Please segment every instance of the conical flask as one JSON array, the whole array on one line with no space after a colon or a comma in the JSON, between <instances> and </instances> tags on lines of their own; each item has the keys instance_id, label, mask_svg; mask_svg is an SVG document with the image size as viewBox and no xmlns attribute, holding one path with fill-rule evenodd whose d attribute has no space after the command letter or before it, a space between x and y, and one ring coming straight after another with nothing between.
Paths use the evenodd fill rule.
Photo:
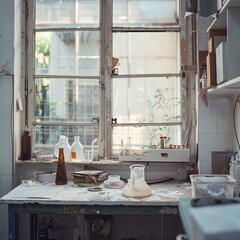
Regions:
<instances>
[{"instance_id":1,"label":"conical flask","mask_svg":"<svg viewBox=\"0 0 240 240\"><path fill-rule=\"evenodd\" d=\"M135 164L130 166L130 171L131 169L130 176L130 180L129 180L127 185L123 188L123 195L127 197L132 197L139 198L146 197L151 195L151 189L148 185L145 180L145 174L144 172L145 166L140 164Z\"/></svg>"},{"instance_id":2,"label":"conical flask","mask_svg":"<svg viewBox=\"0 0 240 240\"><path fill-rule=\"evenodd\" d=\"M59 148L58 160L56 176L55 183L57 185L63 185L67 184L67 177L65 163L64 154L64 150L63 148Z\"/></svg>"}]
</instances>

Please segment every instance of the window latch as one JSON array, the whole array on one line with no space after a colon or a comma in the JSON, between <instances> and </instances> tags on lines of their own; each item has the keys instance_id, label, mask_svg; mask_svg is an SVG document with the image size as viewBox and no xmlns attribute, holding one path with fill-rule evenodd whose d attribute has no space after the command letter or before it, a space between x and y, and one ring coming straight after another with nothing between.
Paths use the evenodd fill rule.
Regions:
<instances>
[{"instance_id":1,"label":"window latch","mask_svg":"<svg viewBox=\"0 0 240 240\"><path fill-rule=\"evenodd\" d=\"M112 118L112 124L117 124L117 118Z\"/></svg>"}]
</instances>

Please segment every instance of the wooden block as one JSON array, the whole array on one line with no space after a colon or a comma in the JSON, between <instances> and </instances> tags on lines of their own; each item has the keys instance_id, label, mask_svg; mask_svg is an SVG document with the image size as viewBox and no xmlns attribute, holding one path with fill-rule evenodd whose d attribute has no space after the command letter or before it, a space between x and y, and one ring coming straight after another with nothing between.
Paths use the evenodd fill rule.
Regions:
<instances>
[{"instance_id":1,"label":"wooden block","mask_svg":"<svg viewBox=\"0 0 240 240\"><path fill-rule=\"evenodd\" d=\"M215 36L227 36L227 30L225 29L211 29L209 32L209 37L211 38Z\"/></svg>"},{"instance_id":2,"label":"wooden block","mask_svg":"<svg viewBox=\"0 0 240 240\"><path fill-rule=\"evenodd\" d=\"M207 88L214 86L216 86L216 59L215 54L214 52L210 52L207 56L206 60L207 64Z\"/></svg>"},{"instance_id":3,"label":"wooden block","mask_svg":"<svg viewBox=\"0 0 240 240\"><path fill-rule=\"evenodd\" d=\"M227 36L214 36L210 38L208 42L208 52L216 52L216 48L218 47L220 43L228 41L227 40Z\"/></svg>"}]
</instances>

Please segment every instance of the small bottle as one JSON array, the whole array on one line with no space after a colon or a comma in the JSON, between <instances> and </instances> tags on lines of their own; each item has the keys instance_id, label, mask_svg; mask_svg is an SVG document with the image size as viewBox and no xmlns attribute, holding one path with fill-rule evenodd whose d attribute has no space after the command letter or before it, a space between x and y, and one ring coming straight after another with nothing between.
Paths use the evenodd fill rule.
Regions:
<instances>
[{"instance_id":1,"label":"small bottle","mask_svg":"<svg viewBox=\"0 0 240 240\"><path fill-rule=\"evenodd\" d=\"M26 126L25 125L25 129L22 134L21 139L21 151L20 160L31 160L31 140L30 131L28 127Z\"/></svg>"},{"instance_id":2,"label":"small bottle","mask_svg":"<svg viewBox=\"0 0 240 240\"><path fill-rule=\"evenodd\" d=\"M54 240L54 227L52 222L53 222L52 218L51 217L50 221L47 231L47 240Z\"/></svg>"},{"instance_id":3,"label":"small bottle","mask_svg":"<svg viewBox=\"0 0 240 240\"><path fill-rule=\"evenodd\" d=\"M84 160L83 149L83 147L80 141L80 136L75 136L74 139L75 140L71 146L71 159L74 160Z\"/></svg>"},{"instance_id":4,"label":"small bottle","mask_svg":"<svg viewBox=\"0 0 240 240\"><path fill-rule=\"evenodd\" d=\"M64 154L64 150L63 148L59 148L59 154L57 168L55 183L57 185L63 185L67 184L67 177L65 163Z\"/></svg>"},{"instance_id":5,"label":"small bottle","mask_svg":"<svg viewBox=\"0 0 240 240\"><path fill-rule=\"evenodd\" d=\"M66 137L64 142L62 146L64 150L64 157L66 162L70 161L71 159L71 155L70 157L71 153L71 148L68 142L68 138Z\"/></svg>"},{"instance_id":6,"label":"small bottle","mask_svg":"<svg viewBox=\"0 0 240 240\"><path fill-rule=\"evenodd\" d=\"M55 145L54 150L54 155L57 159L58 157L59 151L59 147L60 149L63 145L63 144L65 141L66 136L64 135L60 135L59 138L59 140L57 144Z\"/></svg>"},{"instance_id":7,"label":"small bottle","mask_svg":"<svg viewBox=\"0 0 240 240\"><path fill-rule=\"evenodd\" d=\"M163 149L165 148L166 140L167 137L165 136L160 136L160 148Z\"/></svg>"},{"instance_id":8,"label":"small bottle","mask_svg":"<svg viewBox=\"0 0 240 240\"><path fill-rule=\"evenodd\" d=\"M206 89L207 87L207 74L205 69L204 68L202 76L200 80L201 84L201 88Z\"/></svg>"}]
</instances>

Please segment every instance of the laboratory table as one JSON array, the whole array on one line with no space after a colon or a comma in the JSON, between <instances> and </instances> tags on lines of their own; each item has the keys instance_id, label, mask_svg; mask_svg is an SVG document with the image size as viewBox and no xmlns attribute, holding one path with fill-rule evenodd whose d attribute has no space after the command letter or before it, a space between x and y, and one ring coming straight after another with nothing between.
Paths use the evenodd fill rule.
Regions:
<instances>
[{"instance_id":1,"label":"laboratory table","mask_svg":"<svg viewBox=\"0 0 240 240\"><path fill-rule=\"evenodd\" d=\"M190 196L191 188L189 184L174 180L169 181L156 184L151 184L152 194L150 197L140 198L128 198L122 195L122 189L109 189L102 187L102 191L91 191L86 187L79 187L70 182L66 185L60 186L56 186L55 183L46 183L42 184L30 181L18 186L0 199L0 203L4 204L8 204L9 218L9 239L17 239L16 224L17 226L17 215L23 213L28 213L32 219L31 232L31 239L35 239L36 233L36 214L42 214L49 213L53 214L86 215L144 215L177 215L179 198Z\"/></svg>"}]
</instances>

